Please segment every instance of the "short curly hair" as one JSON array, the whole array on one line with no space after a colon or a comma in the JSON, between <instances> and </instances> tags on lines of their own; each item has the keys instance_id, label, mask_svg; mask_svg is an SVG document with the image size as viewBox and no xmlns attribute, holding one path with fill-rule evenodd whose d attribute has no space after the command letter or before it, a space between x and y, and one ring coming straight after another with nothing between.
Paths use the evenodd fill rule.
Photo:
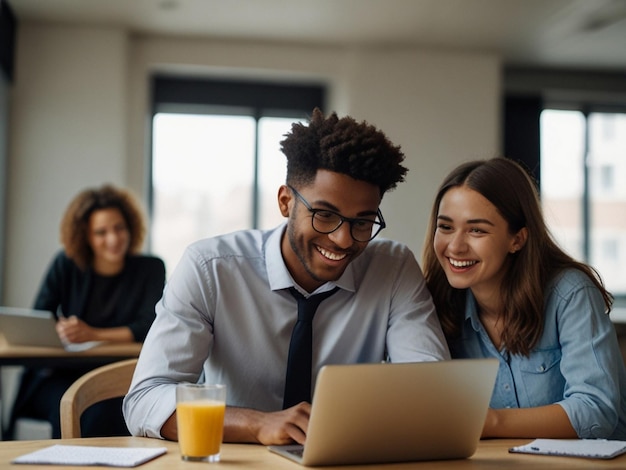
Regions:
<instances>
[{"instance_id":1,"label":"short curly hair","mask_svg":"<svg viewBox=\"0 0 626 470\"><path fill-rule=\"evenodd\" d=\"M399 146L393 145L383 132L364 121L359 123L349 115L340 119L335 112L325 118L320 108L315 108L308 124L296 123L292 125L291 131L281 143L281 149L287 158L287 183L294 186L307 185L313 181L319 168L347 175L355 179L371 183L379 187L381 199L386 191L396 188L397 183L404 181L408 169L400 164L405 158Z\"/></svg>"},{"instance_id":2,"label":"short curly hair","mask_svg":"<svg viewBox=\"0 0 626 470\"><path fill-rule=\"evenodd\" d=\"M81 191L69 204L62 218L60 226L60 240L67 256L71 259L83 270L92 264L94 255L89 243L89 220L94 211L112 208L119 209L127 225L130 235L129 253L137 253L142 246L146 230L143 214L139 204L130 192L114 187L108 183L98 188L92 188Z\"/></svg>"}]
</instances>

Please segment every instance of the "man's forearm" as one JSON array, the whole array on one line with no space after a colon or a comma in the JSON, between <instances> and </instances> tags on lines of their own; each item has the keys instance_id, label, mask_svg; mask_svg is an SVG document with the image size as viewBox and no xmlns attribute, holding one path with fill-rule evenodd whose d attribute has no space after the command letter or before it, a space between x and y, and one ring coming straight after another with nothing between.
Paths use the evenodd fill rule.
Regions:
<instances>
[{"instance_id":1,"label":"man's forearm","mask_svg":"<svg viewBox=\"0 0 626 470\"><path fill-rule=\"evenodd\" d=\"M259 419L260 412L249 409L233 407L227 407L224 420L224 433L223 442L258 443L254 429L253 423ZM168 440L177 441L178 439L176 416L176 411L166 420L161 429L161 436Z\"/></svg>"},{"instance_id":2,"label":"man's forearm","mask_svg":"<svg viewBox=\"0 0 626 470\"><path fill-rule=\"evenodd\" d=\"M261 412L252 409L233 407L227 407L224 420L224 433L223 442L255 443L259 443L258 437L258 430L255 429L255 423L260 423Z\"/></svg>"},{"instance_id":3,"label":"man's forearm","mask_svg":"<svg viewBox=\"0 0 626 470\"><path fill-rule=\"evenodd\" d=\"M176 415L175 411L166 421L161 428L161 436L167 440L176 441L178 440L177 426Z\"/></svg>"}]
</instances>

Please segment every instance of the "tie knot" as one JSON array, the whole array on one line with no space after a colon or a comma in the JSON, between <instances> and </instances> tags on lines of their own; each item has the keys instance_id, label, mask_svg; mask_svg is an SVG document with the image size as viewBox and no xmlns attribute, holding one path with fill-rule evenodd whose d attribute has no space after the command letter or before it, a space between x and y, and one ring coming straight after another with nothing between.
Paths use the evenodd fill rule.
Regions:
<instances>
[{"instance_id":1,"label":"tie knot","mask_svg":"<svg viewBox=\"0 0 626 470\"><path fill-rule=\"evenodd\" d=\"M316 311L320 303L327 298L335 293L340 287L336 287L329 291L314 295L306 298L298 291L293 286L289 289L292 296L297 300L298 308L298 321L311 322Z\"/></svg>"}]
</instances>

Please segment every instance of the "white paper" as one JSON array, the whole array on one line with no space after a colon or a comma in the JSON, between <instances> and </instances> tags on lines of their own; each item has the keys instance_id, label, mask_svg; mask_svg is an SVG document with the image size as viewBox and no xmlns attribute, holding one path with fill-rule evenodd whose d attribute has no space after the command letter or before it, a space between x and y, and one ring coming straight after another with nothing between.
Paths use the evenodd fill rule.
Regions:
<instances>
[{"instance_id":1,"label":"white paper","mask_svg":"<svg viewBox=\"0 0 626 470\"><path fill-rule=\"evenodd\" d=\"M153 459L167 452L166 447L144 448L79 446L61 445L54 445L16 458L11 462L17 464L41 464L64 465L94 465L118 467L134 467Z\"/></svg>"},{"instance_id":2,"label":"white paper","mask_svg":"<svg viewBox=\"0 0 626 470\"><path fill-rule=\"evenodd\" d=\"M613 458L623 453L626 453L626 441L595 439L568 439L564 440L554 439L537 439L528 444L511 448L509 452L516 452L533 454L567 456L606 459Z\"/></svg>"},{"instance_id":3,"label":"white paper","mask_svg":"<svg viewBox=\"0 0 626 470\"><path fill-rule=\"evenodd\" d=\"M69 352L78 352L85 351L92 348L104 343L101 341L88 341L90 342L76 343L64 343L64 349Z\"/></svg>"}]
</instances>

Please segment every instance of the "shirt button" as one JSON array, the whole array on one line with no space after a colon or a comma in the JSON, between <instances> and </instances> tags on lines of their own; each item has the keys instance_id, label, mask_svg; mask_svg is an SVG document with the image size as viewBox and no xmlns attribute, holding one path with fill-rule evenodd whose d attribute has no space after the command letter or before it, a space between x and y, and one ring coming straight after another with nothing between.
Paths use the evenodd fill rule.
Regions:
<instances>
[{"instance_id":1,"label":"shirt button","mask_svg":"<svg viewBox=\"0 0 626 470\"><path fill-rule=\"evenodd\" d=\"M539 366L537 370L540 372L544 372L546 369L545 365L540 365L542 366Z\"/></svg>"}]
</instances>

